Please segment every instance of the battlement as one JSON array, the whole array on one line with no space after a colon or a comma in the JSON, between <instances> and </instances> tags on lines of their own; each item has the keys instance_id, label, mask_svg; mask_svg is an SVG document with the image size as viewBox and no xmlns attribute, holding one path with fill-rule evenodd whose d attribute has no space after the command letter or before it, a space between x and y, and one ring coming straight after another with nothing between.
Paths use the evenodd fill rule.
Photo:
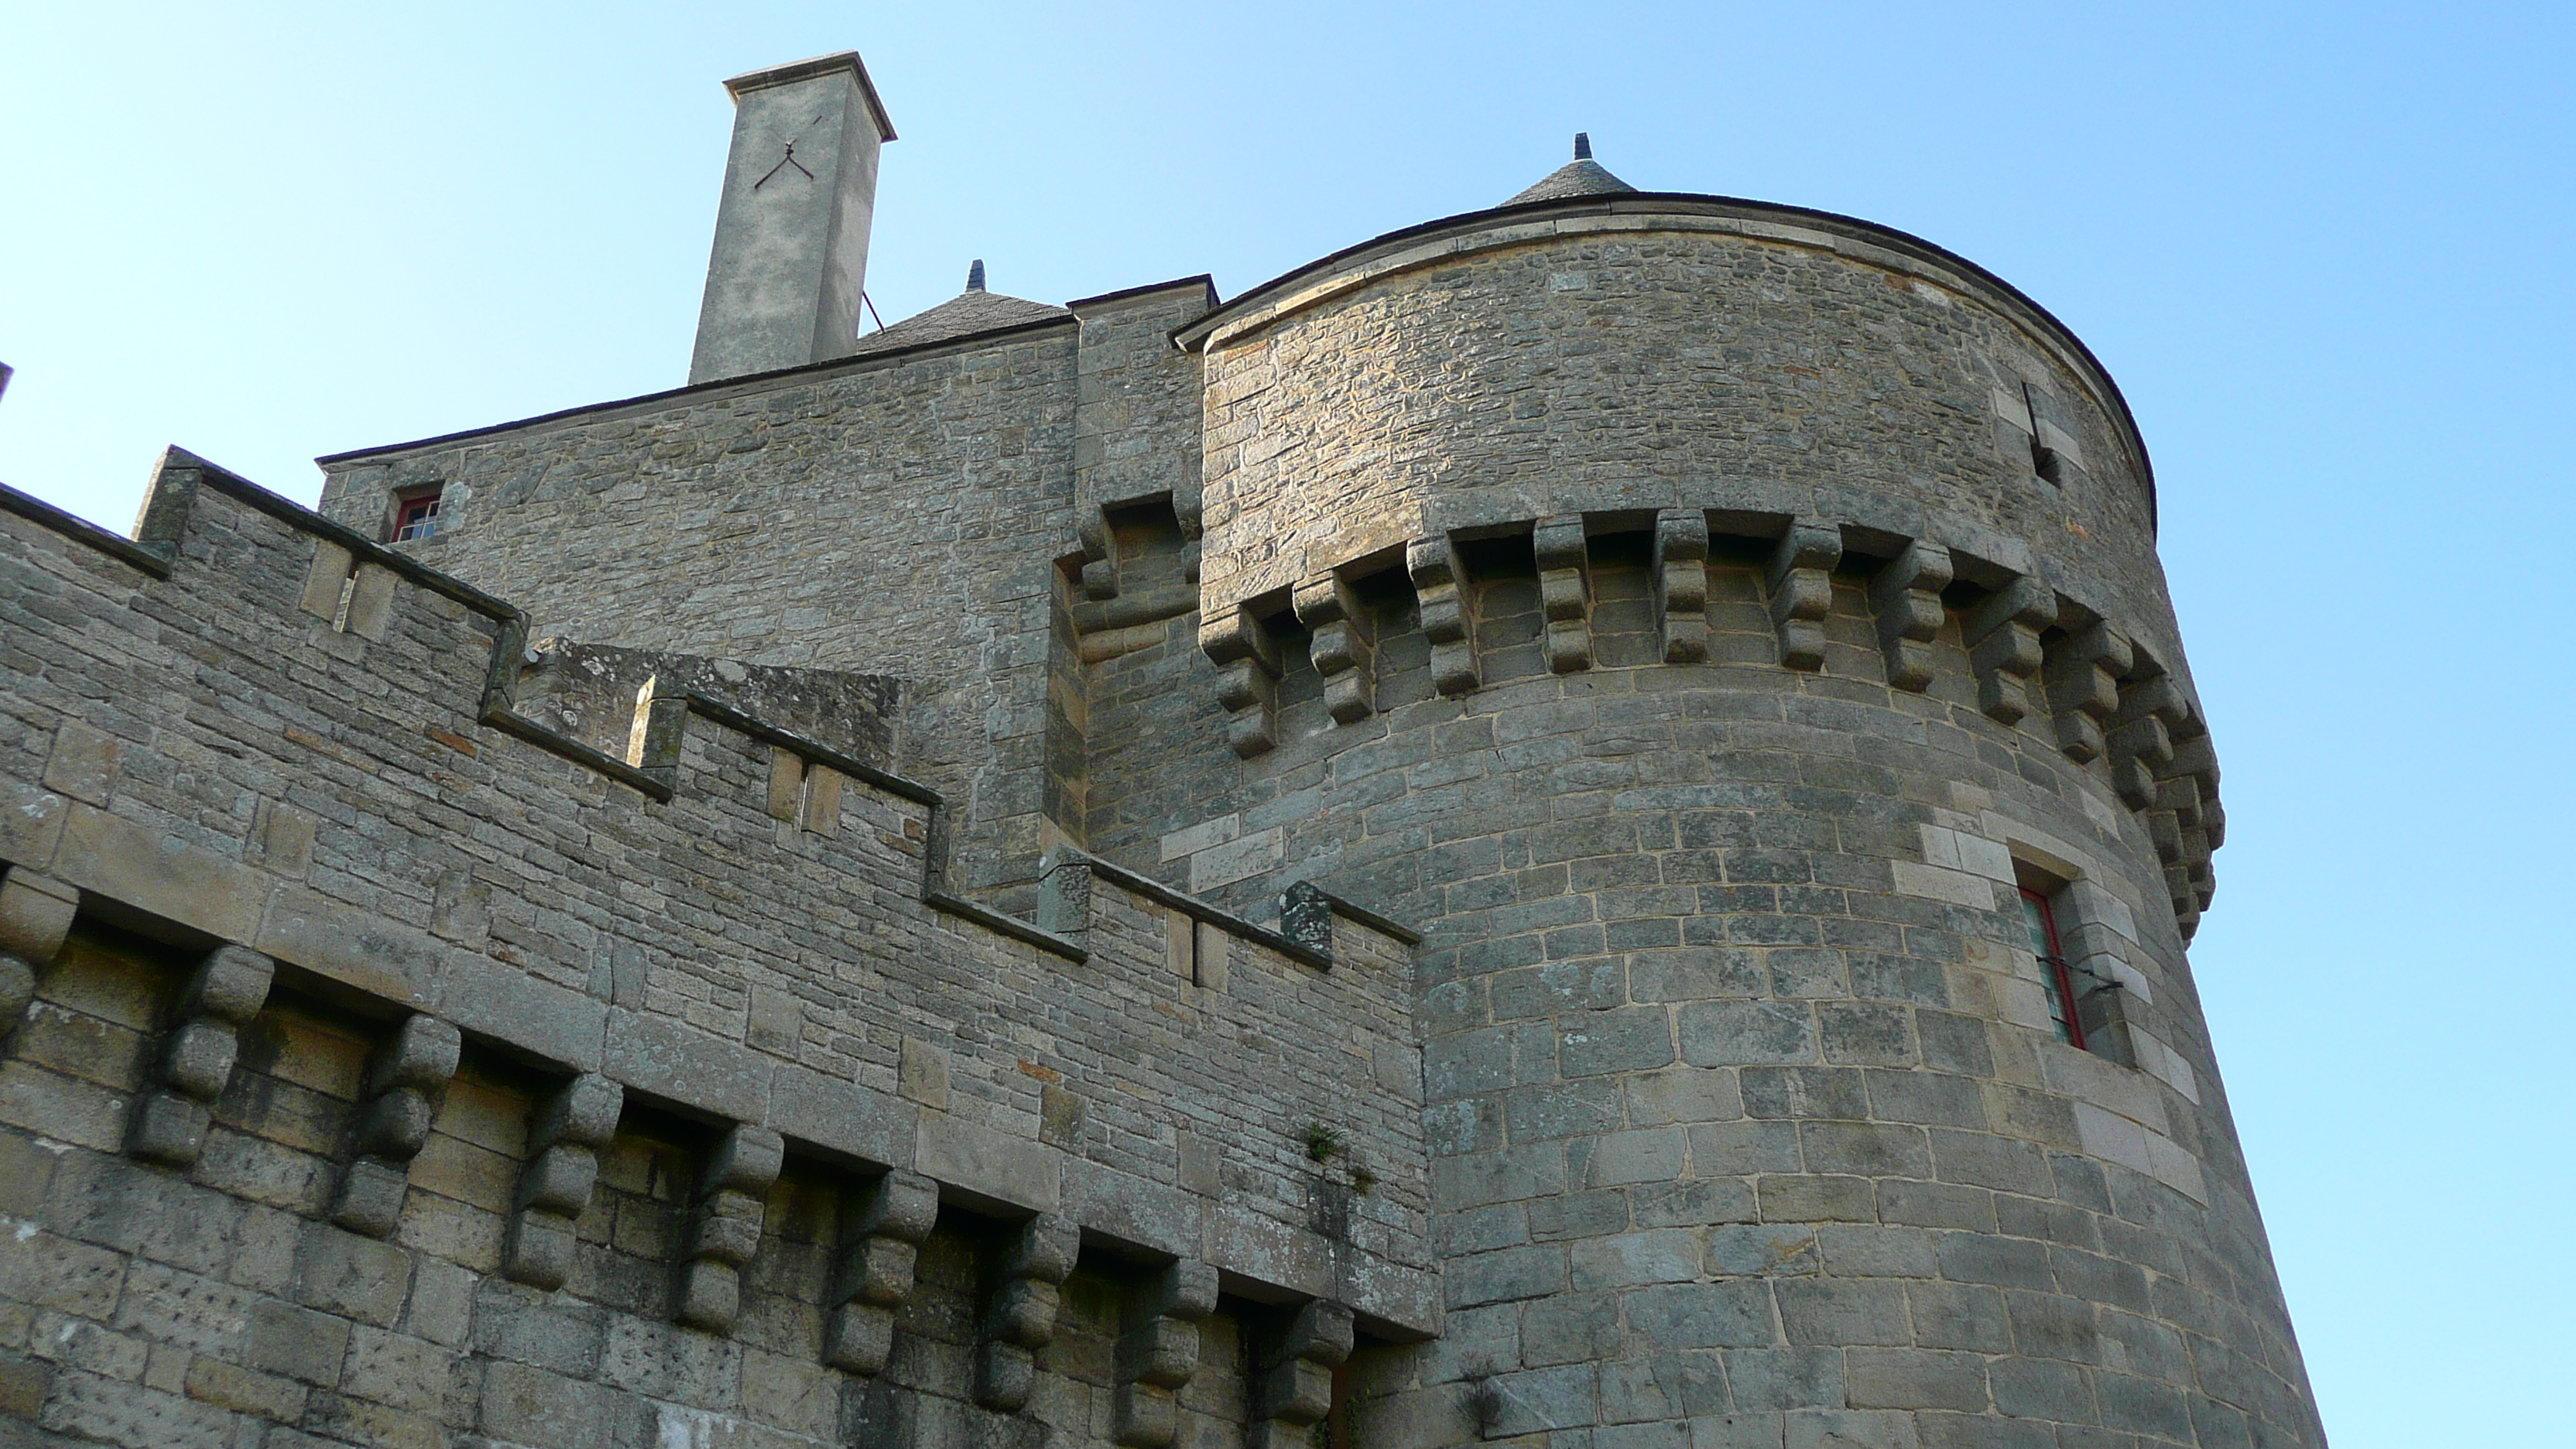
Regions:
<instances>
[{"instance_id":1,"label":"battlement","mask_svg":"<svg viewBox=\"0 0 2576 1449\"><path fill-rule=\"evenodd\" d=\"M890 684L843 677L796 730L700 687L722 666L665 659L630 700L624 748L588 742L522 711L516 691L551 667L607 679L640 660L528 649L525 617L509 605L174 449L157 474L134 539L119 539L13 492L2 495L27 673L10 707L1 844L12 900L74 903L33 942L13 910L11 950L43 961L100 931L273 963L278 998L358 1033L460 1036L469 1068L529 1082L528 1111L585 1082L705 1133L713 1182L731 1153L770 1154L741 1191L816 1172L857 1192L873 1181L924 1182L948 1212L1079 1242L1115 1276L1175 1262L1244 1302L1333 1304L1380 1337L1432 1333L1440 1313L1423 1225L1428 1206L1402 927L1306 892L1274 930L1073 852L1053 860L1039 922L958 899L941 885L942 796L873 762L892 721L844 713L850 693L894 703ZM133 1081L130 1111L100 1100L80 1120L19 1122L93 1152L131 1151L196 1175L227 1130L222 1076L195 1094ZM665 1314L722 1333L710 1263L749 1286L764 1279L766 1247L681 1258ZM469 1268L543 1282L543 1226L519 1206ZM397 1170L369 1228L427 1254ZM79 998L90 951L41 975L42 1000ZM744 675L742 699L776 698L792 679ZM1255 1042L1265 1071L1238 1070Z\"/></svg>"}]
</instances>

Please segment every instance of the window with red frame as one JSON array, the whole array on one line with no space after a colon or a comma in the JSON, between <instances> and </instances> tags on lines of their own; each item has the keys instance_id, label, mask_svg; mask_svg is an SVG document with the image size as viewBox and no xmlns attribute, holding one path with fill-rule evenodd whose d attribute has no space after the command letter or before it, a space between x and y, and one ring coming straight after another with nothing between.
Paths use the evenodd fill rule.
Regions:
<instances>
[{"instance_id":1,"label":"window with red frame","mask_svg":"<svg viewBox=\"0 0 2576 1449\"><path fill-rule=\"evenodd\" d=\"M2077 1014L2071 971L2065 960L2050 898L2039 892L2026 888L2020 890L2024 917L2035 954L2039 959L2049 1013L2060 1039L2080 1049L2085 1046L2082 1026Z\"/></svg>"},{"instance_id":2,"label":"window with red frame","mask_svg":"<svg viewBox=\"0 0 2576 1449\"><path fill-rule=\"evenodd\" d=\"M393 539L397 542L428 538L436 534L442 490L434 489L428 492L400 499Z\"/></svg>"}]
</instances>

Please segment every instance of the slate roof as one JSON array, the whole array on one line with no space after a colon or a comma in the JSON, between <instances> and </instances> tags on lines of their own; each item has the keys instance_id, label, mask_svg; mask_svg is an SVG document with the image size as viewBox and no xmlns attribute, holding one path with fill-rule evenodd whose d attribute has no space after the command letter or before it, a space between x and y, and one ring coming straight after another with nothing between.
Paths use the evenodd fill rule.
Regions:
<instances>
[{"instance_id":1,"label":"slate roof","mask_svg":"<svg viewBox=\"0 0 2576 1449\"><path fill-rule=\"evenodd\" d=\"M955 298L859 338L852 355L949 340L1050 319L1072 317L1070 309L990 292L982 286L982 264L979 260L970 274L970 287Z\"/></svg>"},{"instance_id":2,"label":"slate roof","mask_svg":"<svg viewBox=\"0 0 2576 1449\"><path fill-rule=\"evenodd\" d=\"M1576 197L1634 192L1635 188L1621 180L1592 159L1588 136L1578 132L1575 143L1575 159L1509 199L1506 206Z\"/></svg>"}]
</instances>

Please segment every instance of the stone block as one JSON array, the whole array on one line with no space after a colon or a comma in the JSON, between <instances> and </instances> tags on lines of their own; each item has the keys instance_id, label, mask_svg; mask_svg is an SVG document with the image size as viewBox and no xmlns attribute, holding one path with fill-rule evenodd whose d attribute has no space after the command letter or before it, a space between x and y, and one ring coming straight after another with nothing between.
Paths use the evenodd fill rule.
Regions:
<instances>
[{"instance_id":1,"label":"stone block","mask_svg":"<svg viewBox=\"0 0 2576 1449\"><path fill-rule=\"evenodd\" d=\"M316 1223L305 1231L297 1253L295 1297L306 1306L380 1327L390 1327L397 1322L409 1288L413 1256L403 1248Z\"/></svg>"},{"instance_id":2,"label":"stone block","mask_svg":"<svg viewBox=\"0 0 2576 1449\"><path fill-rule=\"evenodd\" d=\"M699 1260L684 1264L679 1270L673 1317L679 1324L719 1335L730 1334L738 1320L741 1308L739 1275L734 1267L717 1261Z\"/></svg>"},{"instance_id":3,"label":"stone block","mask_svg":"<svg viewBox=\"0 0 2576 1449\"><path fill-rule=\"evenodd\" d=\"M779 1175L784 1163L784 1140L778 1133L755 1125L737 1124L721 1134L702 1175L701 1191L706 1194L727 1193L764 1194Z\"/></svg>"},{"instance_id":4,"label":"stone block","mask_svg":"<svg viewBox=\"0 0 2576 1449\"><path fill-rule=\"evenodd\" d=\"M366 1091L375 1095L404 1089L431 1095L443 1090L456 1071L461 1057L462 1034L454 1024L429 1015L417 1013L407 1018L392 1040L383 1047L371 1064Z\"/></svg>"},{"instance_id":5,"label":"stone block","mask_svg":"<svg viewBox=\"0 0 2576 1449\"><path fill-rule=\"evenodd\" d=\"M160 1076L168 1088L196 1100L210 1102L222 1093L234 1066L239 1042L234 1027L222 1021L202 1018L185 1021L165 1040Z\"/></svg>"},{"instance_id":6,"label":"stone block","mask_svg":"<svg viewBox=\"0 0 2576 1449\"><path fill-rule=\"evenodd\" d=\"M1027 1349L1006 1342L986 1342L977 1349L975 1361L975 1400L982 1407L1002 1413L1016 1413L1027 1404L1034 1389L1037 1375L1034 1357Z\"/></svg>"},{"instance_id":7,"label":"stone block","mask_svg":"<svg viewBox=\"0 0 2576 1449\"><path fill-rule=\"evenodd\" d=\"M399 1225L408 1181L402 1170L373 1159L359 1158L344 1171L331 1211L331 1221L349 1231L376 1238L389 1238Z\"/></svg>"},{"instance_id":8,"label":"stone block","mask_svg":"<svg viewBox=\"0 0 2576 1449\"><path fill-rule=\"evenodd\" d=\"M823 1357L827 1364L849 1373L872 1376L882 1371L891 1357L895 1320L892 1309L867 1303L847 1303L834 1310L828 1322Z\"/></svg>"},{"instance_id":9,"label":"stone block","mask_svg":"<svg viewBox=\"0 0 2576 1449\"><path fill-rule=\"evenodd\" d=\"M576 1217L585 1209L598 1176L598 1159L592 1149L560 1142L539 1152L522 1172L517 1188L515 1207L567 1217Z\"/></svg>"},{"instance_id":10,"label":"stone block","mask_svg":"<svg viewBox=\"0 0 2576 1449\"><path fill-rule=\"evenodd\" d=\"M1015 1139L948 1114L932 1112L921 1117L914 1166L922 1174L997 1202L1040 1211L1052 1210L1059 1201L1062 1177L1060 1153L1034 1141Z\"/></svg>"},{"instance_id":11,"label":"stone block","mask_svg":"<svg viewBox=\"0 0 2576 1449\"><path fill-rule=\"evenodd\" d=\"M23 868L9 868L0 879L0 954L23 958L30 965L49 964L60 951L79 908L79 893L76 887ZM6 1013L1 1019L14 1019L16 1013Z\"/></svg>"},{"instance_id":12,"label":"stone block","mask_svg":"<svg viewBox=\"0 0 2576 1449\"><path fill-rule=\"evenodd\" d=\"M1629 1329L1666 1349L1767 1346L1773 1342L1772 1309L1769 1283L1757 1280L1644 1286L1630 1293L1624 1303Z\"/></svg>"},{"instance_id":13,"label":"stone block","mask_svg":"<svg viewBox=\"0 0 2576 1449\"><path fill-rule=\"evenodd\" d=\"M549 1291L562 1287L569 1277L576 1245L572 1219L534 1210L513 1214L506 1230L503 1254L503 1274L511 1280Z\"/></svg>"},{"instance_id":14,"label":"stone block","mask_svg":"<svg viewBox=\"0 0 2576 1449\"><path fill-rule=\"evenodd\" d=\"M173 1010L180 1019L203 1017L238 1028L249 1025L265 1003L274 972L274 963L268 956L239 946L221 946L204 958L186 984Z\"/></svg>"},{"instance_id":15,"label":"stone block","mask_svg":"<svg viewBox=\"0 0 2576 1449\"><path fill-rule=\"evenodd\" d=\"M624 1089L618 1082L597 1073L583 1073L541 1101L530 1125L529 1150L541 1153L558 1142L595 1150L608 1146L613 1138L624 1106Z\"/></svg>"},{"instance_id":16,"label":"stone block","mask_svg":"<svg viewBox=\"0 0 2576 1449\"><path fill-rule=\"evenodd\" d=\"M946 1048L918 1038L907 1036L901 1040L898 1075L898 1090L906 1099L937 1110L946 1110L949 1105L950 1079L950 1053Z\"/></svg>"},{"instance_id":17,"label":"stone block","mask_svg":"<svg viewBox=\"0 0 2576 1449\"><path fill-rule=\"evenodd\" d=\"M22 1022L36 995L37 983L35 970L27 961L16 955L0 953L0 1037L4 1037Z\"/></svg>"},{"instance_id":18,"label":"stone block","mask_svg":"<svg viewBox=\"0 0 2576 1449\"><path fill-rule=\"evenodd\" d=\"M1682 1059L1693 1066L1706 1067L1815 1061L1817 1052L1815 1030L1809 1007L1805 1003L1752 1000L1691 1002L1681 1007L1678 1016Z\"/></svg>"},{"instance_id":19,"label":"stone block","mask_svg":"<svg viewBox=\"0 0 2576 1449\"><path fill-rule=\"evenodd\" d=\"M1657 1006L1584 1013L1559 1031L1559 1067L1567 1077L1648 1070L1667 1066L1674 1060L1670 1019L1666 1009Z\"/></svg>"},{"instance_id":20,"label":"stone block","mask_svg":"<svg viewBox=\"0 0 2576 1449\"><path fill-rule=\"evenodd\" d=\"M203 1153L210 1116L204 1105L169 1091L154 1091L137 1098L131 1110L127 1150L135 1156L171 1167L185 1168L193 1165Z\"/></svg>"},{"instance_id":21,"label":"stone block","mask_svg":"<svg viewBox=\"0 0 2576 1449\"><path fill-rule=\"evenodd\" d=\"M419 1152L428 1139L435 1113L430 1099L419 1090L404 1087L371 1099L361 1110L352 1140L356 1151L405 1161Z\"/></svg>"},{"instance_id":22,"label":"stone block","mask_svg":"<svg viewBox=\"0 0 2576 1449\"><path fill-rule=\"evenodd\" d=\"M107 805L115 787L126 746L124 742L75 719L65 719L58 725L42 778L47 788L100 807Z\"/></svg>"}]
</instances>

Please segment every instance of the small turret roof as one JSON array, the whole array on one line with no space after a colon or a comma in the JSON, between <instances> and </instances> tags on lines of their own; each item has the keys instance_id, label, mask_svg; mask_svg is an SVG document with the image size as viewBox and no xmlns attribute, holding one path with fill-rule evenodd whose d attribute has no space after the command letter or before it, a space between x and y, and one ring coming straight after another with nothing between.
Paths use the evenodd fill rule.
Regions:
<instances>
[{"instance_id":1,"label":"small turret roof","mask_svg":"<svg viewBox=\"0 0 2576 1449\"><path fill-rule=\"evenodd\" d=\"M1635 188L1624 182L1593 160L1588 133L1577 132L1574 141L1574 159L1505 202L1506 206L1584 196L1633 193Z\"/></svg>"},{"instance_id":2,"label":"small turret roof","mask_svg":"<svg viewBox=\"0 0 2576 1449\"><path fill-rule=\"evenodd\" d=\"M948 340L1073 315L1068 309L991 292L985 288L985 263L979 259L971 263L966 290L953 299L859 338L853 355Z\"/></svg>"}]
</instances>

